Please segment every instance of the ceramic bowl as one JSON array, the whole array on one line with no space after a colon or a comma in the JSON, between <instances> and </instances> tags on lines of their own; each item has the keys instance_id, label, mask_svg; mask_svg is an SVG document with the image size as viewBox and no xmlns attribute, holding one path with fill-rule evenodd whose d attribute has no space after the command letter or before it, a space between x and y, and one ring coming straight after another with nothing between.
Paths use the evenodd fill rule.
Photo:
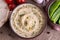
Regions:
<instances>
[{"instance_id":1,"label":"ceramic bowl","mask_svg":"<svg viewBox=\"0 0 60 40\"><path fill-rule=\"evenodd\" d=\"M54 0L55 1L51 2L48 8L48 16L49 18L48 23L50 26L51 27L56 30L59 31L60 31L60 25L59 24L55 24L52 22L51 21L49 15L49 9L51 5L56 1Z\"/></svg>"},{"instance_id":2,"label":"ceramic bowl","mask_svg":"<svg viewBox=\"0 0 60 40\"><path fill-rule=\"evenodd\" d=\"M47 23L47 21L46 21L46 16L44 15L44 12L36 6L34 5L29 3L22 4L18 6L13 11L10 19L10 24L12 29L19 37L22 37L22 38L33 38L42 33L43 30L45 29ZM34 24L34 20L36 21L36 23L33 29L31 29L31 30L29 29L28 28L32 27L33 24ZM42 24L39 24L39 19L36 18L40 18L40 15L41 15L41 17L42 18L41 21L42 21ZM27 19L28 21L27 22L28 24L27 24L28 26L27 26L24 24L26 20L26 17L28 17L28 19ZM35 14L35 13L33 13L31 10L33 9L33 10L37 10L35 12L38 11L38 13ZM17 21L18 19L20 20L20 23ZM42 13L38 15L38 13ZM29 19L29 18L33 18L33 19ZM20 18L19 17L18 15L20 15ZM20 12L23 12L23 13L20 13ZM39 25L39 26L36 26L36 25ZM24 14L23 16L22 14ZM36 20L38 20L37 22ZM19 23L17 24L17 22ZM20 26L19 24L21 24ZM33 30L32 32L31 30ZM32 34L33 32L34 34ZM34 17L31 17L34 16ZM31 9L31 8L33 8ZM37 17L35 18L35 17ZM20 18L22 18L20 19ZM40 27L38 28L38 27ZM39 30L37 31L37 30ZM38 10L39 10L39 11ZM25 13L25 14L24 13ZM39 16L39 17L38 16ZM16 20L15 20L16 19ZM29 23L28 22L29 22ZM37 29L36 29L37 28ZM28 29L28 30L27 29ZM20 31L19 31L20 30ZM29 30L30 30L30 31ZM36 34L35 34L36 33Z\"/></svg>"}]
</instances>

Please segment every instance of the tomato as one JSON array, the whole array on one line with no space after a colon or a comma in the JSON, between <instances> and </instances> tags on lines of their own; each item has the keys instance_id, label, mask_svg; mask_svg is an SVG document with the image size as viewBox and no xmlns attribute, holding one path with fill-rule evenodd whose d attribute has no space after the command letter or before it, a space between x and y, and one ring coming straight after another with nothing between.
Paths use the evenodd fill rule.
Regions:
<instances>
[{"instance_id":1,"label":"tomato","mask_svg":"<svg viewBox=\"0 0 60 40\"><path fill-rule=\"evenodd\" d=\"M14 3L14 0L5 0L7 4L11 4Z\"/></svg>"},{"instance_id":2,"label":"tomato","mask_svg":"<svg viewBox=\"0 0 60 40\"><path fill-rule=\"evenodd\" d=\"M17 0L17 2L18 4L23 3L27 0Z\"/></svg>"},{"instance_id":3,"label":"tomato","mask_svg":"<svg viewBox=\"0 0 60 40\"><path fill-rule=\"evenodd\" d=\"M8 5L10 10L12 10L17 6L14 4L10 4Z\"/></svg>"}]
</instances>

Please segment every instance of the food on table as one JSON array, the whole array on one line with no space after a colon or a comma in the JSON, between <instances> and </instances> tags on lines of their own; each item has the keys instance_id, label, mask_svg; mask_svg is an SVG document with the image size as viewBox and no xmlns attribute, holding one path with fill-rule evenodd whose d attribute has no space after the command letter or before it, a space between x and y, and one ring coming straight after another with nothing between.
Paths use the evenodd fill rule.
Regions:
<instances>
[{"instance_id":1,"label":"food on table","mask_svg":"<svg viewBox=\"0 0 60 40\"><path fill-rule=\"evenodd\" d=\"M8 5L8 6L10 10L12 10L17 6L13 3L11 4Z\"/></svg>"},{"instance_id":2,"label":"food on table","mask_svg":"<svg viewBox=\"0 0 60 40\"><path fill-rule=\"evenodd\" d=\"M56 11L60 4L60 0L57 0L50 6L49 11L50 18L51 18L55 11Z\"/></svg>"},{"instance_id":3,"label":"food on table","mask_svg":"<svg viewBox=\"0 0 60 40\"><path fill-rule=\"evenodd\" d=\"M46 0L33 0L36 2L40 4L40 3L44 3L42 2Z\"/></svg>"},{"instance_id":4,"label":"food on table","mask_svg":"<svg viewBox=\"0 0 60 40\"><path fill-rule=\"evenodd\" d=\"M16 0L18 4L23 3L27 0Z\"/></svg>"},{"instance_id":5,"label":"food on table","mask_svg":"<svg viewBox=\"0 0 60 40\"><path fill-rule=\"evenodd\" d=\"M14 3L14 0L5 0L7 4L11 4Z\"/></svg>"},{"instance_id":6,"label":"food on table","mask_svg":"<svg viewBox=\"0 0 60 40\"><path fill-rule=\"evenodd\" d=\"M10 10L10 11L14 10L14 8L18 5L26 2L26 0L5 0L6 4L7 3Z\"/></svg>"},{"instance_id":7,"label":"food on table","mask_svg":"<svg viewBox=\"0 0 60 40\"><path fill-rule=\"evenodd\" d=\"M56 23L60 16L60 8L58 8L53 15L51 19L54 23Z\"/></svg>"},{"instance_id":8,"label":"food on table","mask_svg":"<svg viewBox=\"0 0 60 40\"><path fill-rule=\"evenodd\" d=\"M51 4L49 8L49 16L52 22L55 23L60 24L60 0L57 0Z\"/></svg>"},{"instance_id":9,"label":"food on table","mask_svg":"<svg viewBox=\"0 0 60 40\"><path fill-rule=\"evenodd\" d=\"M3 25L7 20L8 19L9 11L7 4L4 2L6 1L0 0L0 27L4 26Z\"/></svg>"},{"instance_id":10,"label":"food on table","mask_svg":"<svg viewBox=\"0 0 60 40\"><path fill-rule=\"evenodd\" d=\"M59 20L59 25L60 23L60 18Z\"/></svg>"},{"instance_id":11,"label":"food on table","mask_svg":"<svg viewBox=\"0 0 60 40\"><path fill-rule=\"evenodd\" d=\"M27 38L32 38L36 36L42 32L44 27L45 27L46 23L46 19L45 16L41 10L42 9L40 9L36 6L32 4L26 4L28 3L20 5L16 8L15 9L12 14L10 19L10 23L13 30L16 34L22 37Z\"/></svg>"}]
</instances>

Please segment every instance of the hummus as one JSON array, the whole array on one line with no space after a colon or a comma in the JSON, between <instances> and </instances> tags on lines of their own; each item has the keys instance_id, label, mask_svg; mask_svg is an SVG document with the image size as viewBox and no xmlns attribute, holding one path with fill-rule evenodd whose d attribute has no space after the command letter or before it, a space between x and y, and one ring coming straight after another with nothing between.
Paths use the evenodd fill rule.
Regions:
<instances>
[{"instance_id":1,"label":"hummus","mask_svg":"<svg viewBox=\"0 0 60 40\"><path fill-rule=\"evenodd\" d=\"M11 16L10 22L11 24L11 26L15 33L16 33L20 36L26 38L31 38L36 36L41 33L41 31L44 26L42 25L45 25L45 18L42 12L39 8L34 5L30 4L21 4L23 5L19 5L13 12Z\"/></svg>"}]
</instances>

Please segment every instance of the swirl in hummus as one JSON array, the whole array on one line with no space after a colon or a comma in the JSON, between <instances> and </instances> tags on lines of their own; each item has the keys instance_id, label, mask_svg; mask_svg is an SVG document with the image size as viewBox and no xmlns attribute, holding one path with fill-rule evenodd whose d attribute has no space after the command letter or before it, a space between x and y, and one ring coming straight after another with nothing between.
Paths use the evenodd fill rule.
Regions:
<instances>
[{"instance_id":1,"label":"swirl in hummus","mask_svg":"<svg viewBox=\"0 0 60 40\"><path fill-rule=\"evenodd\" d=\"M23 4L19 6L18 6L13 12L11 16L11 21L10 21L12 28L14 31L16 33L20 36L26 38L31 38L37 36L39 34L40 34L41 29L45 26L42 25L45 25L45 18L41 10L34 5L30 4Z\"/></svg>"}]
</instances>

